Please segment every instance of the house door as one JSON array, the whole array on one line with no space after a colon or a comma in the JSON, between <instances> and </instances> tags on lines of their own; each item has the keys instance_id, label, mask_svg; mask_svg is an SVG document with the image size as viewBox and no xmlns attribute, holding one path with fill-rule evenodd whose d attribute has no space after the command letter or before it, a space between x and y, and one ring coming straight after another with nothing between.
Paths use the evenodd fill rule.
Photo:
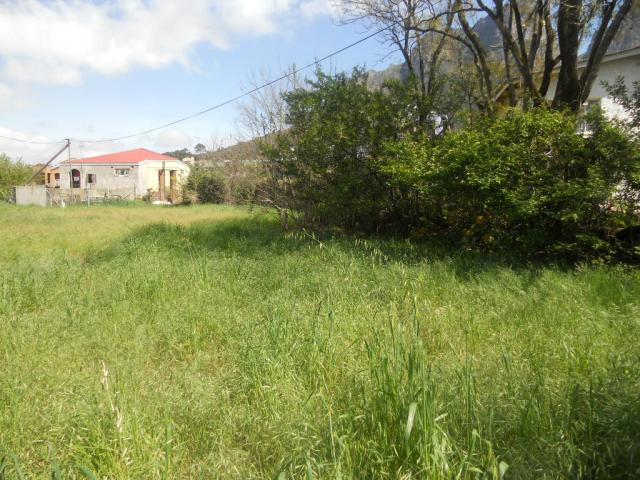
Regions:
<instances>
[{"instance_id":1,"label":"house door","mask_svg":"<svg viewBox=\"0 0 640 480\"><path fill-rule=\"evenodd\" d=\"M79 170L74 168L71 172L72 188L81 188L81 175Z\"/></svg>"}]
</instances>

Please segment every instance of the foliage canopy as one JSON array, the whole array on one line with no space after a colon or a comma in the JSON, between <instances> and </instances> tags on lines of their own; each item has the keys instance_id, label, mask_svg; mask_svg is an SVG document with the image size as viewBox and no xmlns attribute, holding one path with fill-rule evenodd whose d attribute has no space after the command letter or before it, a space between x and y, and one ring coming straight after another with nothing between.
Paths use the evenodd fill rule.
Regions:
<instances>
[{"instance_id":1,"label":"foliage canopy","mask_svg":"<svg viewBox=\"0 0 640 480\"><path fill-rule=\"evenodd\" d=\"M0 154L0 201L8 201L12 193L12 188L17 185L21 184L29 179L33 172L32 167L21 162L12 160L11 158L4 154Z\"/></svg>"}]
</instances>

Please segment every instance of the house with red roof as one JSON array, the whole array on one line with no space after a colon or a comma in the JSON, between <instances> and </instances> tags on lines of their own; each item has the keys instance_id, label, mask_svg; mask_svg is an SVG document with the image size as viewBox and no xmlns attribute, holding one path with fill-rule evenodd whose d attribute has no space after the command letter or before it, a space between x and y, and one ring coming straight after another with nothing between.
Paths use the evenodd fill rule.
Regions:
<instances>
[{"instance_id":1,"label":"house with red roof","mask_svg":"<svg viewBox=\"0 0 640 480\"><path fill-rule=\"evenodd\" d=\"M123 198L141 198L147 196L151 198L163 201L176 201L180 194L181 186L186 182L190 169L186 163L173 157L145 149L141 148L132 150L85 158L68 160L60 164L60 178L59 187L88 197L119 196Z\"/></svg>"}]
</instances>

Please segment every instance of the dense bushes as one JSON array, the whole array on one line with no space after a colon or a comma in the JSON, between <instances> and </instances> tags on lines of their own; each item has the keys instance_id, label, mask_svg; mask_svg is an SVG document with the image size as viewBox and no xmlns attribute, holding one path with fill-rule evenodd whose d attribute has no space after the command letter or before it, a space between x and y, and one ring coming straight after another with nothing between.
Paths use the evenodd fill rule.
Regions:
<instances>
[{"instance_id":1,"label":"dense bushes","mask_svg":"<svg viewBox=\"0 0 640 480\"><path fill-rule=\"evenodd\" d=\"M321 73L307 87L285 94L289 127L264 149L269 169L278 190L273 196L278 207L291 210L304 226L316 228L336 227L359 232L384 232L421 237L432 235L447 238L450 243L472 248L489 250L504 249L527 256L555 256L573 259L636 255L640 254L631 241L623 245L615 234L622 229L637 226L640 185L640 157L637 144L629 133L605 120L602 114L594 111L584 118L544 109L526 111L510 110L497 117L473 115L473 119L457 123L456 129L435 135L424 124L425 112L419 113L411 94L411 86L390 85L383 91L368 91L363 73L357 71L352 75L327 76Z\"/></svg>"},{"instance_id":2,"label":"dense bushes","mask_svg":"<svg viewBox=\"0 0 640 480\"><path fill-rule=\"evenodd\" d=\"M264 153L270 164L270 172L276 176L280 191L275 194L282 205L300 214L300 220L306 226L317 228L332 226L368 232L382 230L390 222L398 222L405 210L401 208L402 196L388 188L386 176L380 172L377 162L385 143L399 139L402 131L411 131L417 121L417 112L408 108L404 90L397 86L393 95L367 89L364 73L356 70L352 76L342 74L332 77L319 72L316 80L303 89L299 89L285 95L288 108L288 129L265 148Z\"/></svg>"},{"instance_id":3,"label":"dense bushes","mask_svg":"<svg viewBox=\"0 0 640 480\"><path fill-rule=\"evenodd\" d=\"M19 185L29 179L33 172L32 167L19 161L14 161L4 154L0 154L0 201L6 201L10 199L12 192L12 187Z\"/></svg>"},{"instance_id":4,"label":"dense bushes","mask_svg":"<svg viewBox=\"0 0 640 480\"><path fill-rule=\"evenodd\" d=\"M261 166L244 161L234 161L229 163L213 167L196 166L192 167L190 175L184 189L184 199L186 203L224 203L240 205L256 202L257 191L260 187L264 177Z\"/></svg>"},{"instance_id":5,"label":"dense bushes","mask_svg":"<svg viewBox=\"0 0 640 480\"><path fill-rule=\"evenodd\" d=\"M392 176L391 184L413 189L419 193L426 232L445 232L456 241L482 248L506 248L529 255L560 254L564 256L611 255L619 246L609 238L616 230L637 223L640 159L637 147L618 129L605 121L599 111L582 120L590 133L586 135L577 133L576 118L564 114L540 109L527 112L511 111L503 118L478 121L448 135L440 141L406 141L389 144L384 170Z\"/></svg>"},{"instance_id":6,"label":"dense bushes","mask_svg":"<svg viewBox=\"0 0 640 480\"><path fill-rule=\"evenodd\" d=\"M184 189L184 193L185 201L189 203L223 203L225 194L225 183L223 178L214 171L196 165L192 167Z\"/></svg>"}]
</instances>

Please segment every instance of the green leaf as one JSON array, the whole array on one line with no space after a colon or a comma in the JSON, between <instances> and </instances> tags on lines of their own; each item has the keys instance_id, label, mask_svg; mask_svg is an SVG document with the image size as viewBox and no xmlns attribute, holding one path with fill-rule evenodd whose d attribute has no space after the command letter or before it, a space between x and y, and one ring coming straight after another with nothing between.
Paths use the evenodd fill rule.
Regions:
<instances>
[{"instance_id":1,"label":"green leaf","mask_svg":"<svg viewBox=\"0 0 640 480\"><path fill-rule=\"evenodd\" d=\"M413 428L415 417L417 410L417 404L418 403L414 402L410 405L405 431L405 439L409 439L411 433Z\"/></svg>"}]
</instances>

